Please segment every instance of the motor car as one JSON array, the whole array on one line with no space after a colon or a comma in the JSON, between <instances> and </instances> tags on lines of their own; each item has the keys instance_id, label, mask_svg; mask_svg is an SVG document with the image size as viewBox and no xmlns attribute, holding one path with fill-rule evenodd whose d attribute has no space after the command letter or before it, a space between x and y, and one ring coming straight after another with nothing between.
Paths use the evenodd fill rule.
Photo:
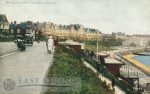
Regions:
<instances>
[{"instance_id":1,"label":"motor car","mask_svg":"<svg viewBox=\"0 0 150 94\"><path fill-rule=\"evenodd\" d=\"M26 34L24 38L25 44L29 45L33 45L34 40L33 42L33 36L27 35Z\"/></svg>"}]
</instances>

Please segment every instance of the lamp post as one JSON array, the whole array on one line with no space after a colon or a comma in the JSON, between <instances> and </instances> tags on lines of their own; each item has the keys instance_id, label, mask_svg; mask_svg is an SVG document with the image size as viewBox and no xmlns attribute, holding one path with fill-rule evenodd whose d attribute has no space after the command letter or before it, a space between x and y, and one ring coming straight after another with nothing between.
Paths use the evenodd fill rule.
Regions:
<instances>
[{"instance_id":1,"label":"lamp post","mask_svg":"<svg viewBox=\"0 0 150 94\"><path fill-rule=\"evenodd\" d=\"M98 59L98 39L97 41L97 61Z\"/></svg>"},{"instance_id":2,"label":"lamp post","mask_svg":"<svg viewBox=\"0 0 150 94\"><path fill-rule=\"evenodd\" d=\"M98 46L99 46L98 39L99 41L98 36L98 30L97 32L97 52L96 57L97 55L97 61L98 59L98 49L99 51Z\"/></svg>"}]
</instances>

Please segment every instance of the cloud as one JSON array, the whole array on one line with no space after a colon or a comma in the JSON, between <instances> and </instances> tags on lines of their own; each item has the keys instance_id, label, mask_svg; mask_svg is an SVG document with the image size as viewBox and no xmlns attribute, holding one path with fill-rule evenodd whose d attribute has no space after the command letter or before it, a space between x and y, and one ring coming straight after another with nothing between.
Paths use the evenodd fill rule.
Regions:
<instances>
[{"instance_id":1,"label":"cloud","mask_svg":"<svg viewBox=\"0 0 150 94\"><path fill-rule=\"evenodd\" d=\"M96 28L100 29L101 31L105 33L118 32L124 32L129 34L136 33L143 33L150 34L150 5L150 1L148 0L97 0L68 0L28 0L28 2L48 2L50 3L38 4L29 3L27 4L9 4L5 2L12 1L20 2L24 2L27 0L0 0L0 11L1 13L5 13L7 16L9 21L17 20L18 22L22 21L31 20L36 22L37 21L42 21L40 22L48 21L60 24L66 24L77 23L82 24L87 27Z\"/></svg>"}]
</instances>

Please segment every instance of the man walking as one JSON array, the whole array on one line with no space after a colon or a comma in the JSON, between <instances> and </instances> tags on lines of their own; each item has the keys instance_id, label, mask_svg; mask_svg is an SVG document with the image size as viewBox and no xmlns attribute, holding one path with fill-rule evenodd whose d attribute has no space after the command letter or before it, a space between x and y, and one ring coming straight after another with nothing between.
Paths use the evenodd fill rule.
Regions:
<instances>
[{"instance_id":1,"label":"man walking","mask_svg":"<svg viewBox=\"0 0 150 94\"><path fill-rule=\"evenodd\" d=\"M48 53L50 54L53 50L54 42L52 36L49 36L49 39L47 41L47 45Z\"/></svg>"},{"instance_id":2,"label":"man walking","mask_svg":"<svg viewBox=\"0 0 150 94\"><path fill-rule=\"evenodd\" d=\"M115 91L115 87L114 89L115 84L115 80L116 79L112 78L112 84L111 82L113 90Z\"/></svg>"}]
</instances>

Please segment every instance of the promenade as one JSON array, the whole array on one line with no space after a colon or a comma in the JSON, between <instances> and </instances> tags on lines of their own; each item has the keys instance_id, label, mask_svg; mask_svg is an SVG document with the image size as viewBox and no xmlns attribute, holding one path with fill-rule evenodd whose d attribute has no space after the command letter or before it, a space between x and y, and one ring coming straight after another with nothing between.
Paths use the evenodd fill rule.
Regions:
<instances>
[{"instance_id":1,"label":"promenade","mask_svg":"<svg viewBox=\"0 0 150 94\"><path fill-rule=\"evenodd\" d=\"M143 64L137 60L136 60L132 58L136 55L130 54L126 54L128 55L124 55L123 57L130 61L133 65L137 67L143 71L147 74L150 74L150 67L147 66Z\"/></svg>"},{"instance_id":2,"label":"promenade","mask_svg":"<svg viewBox=\"0 0 150 94\"><path fill-rule=\"evenodd\" d=\"M146 48L142 47L135 47L137 48L131 47L121 47L116 50L114 51L111 51L112 56L115 58L116 58L125 64L125 65L120 68L121 75L126 76L124 77L129 77L134 78L139 77L139 82L140 86L142 86L145 90L144 89L144 94L148 94L150 93L146 93L150 91L150 85L149 87L150 81L150 68L147 66L143 64L137 60L133 59L135 55L131 53L135 52L133 51L138 51L142 52L142 48L144 52L144 49ZM127 53L122 56L121 57L115 53L122 53L120 54ZM150 47L146 47L149 48L150 48Z\"/></svg>"}]
</instances>

